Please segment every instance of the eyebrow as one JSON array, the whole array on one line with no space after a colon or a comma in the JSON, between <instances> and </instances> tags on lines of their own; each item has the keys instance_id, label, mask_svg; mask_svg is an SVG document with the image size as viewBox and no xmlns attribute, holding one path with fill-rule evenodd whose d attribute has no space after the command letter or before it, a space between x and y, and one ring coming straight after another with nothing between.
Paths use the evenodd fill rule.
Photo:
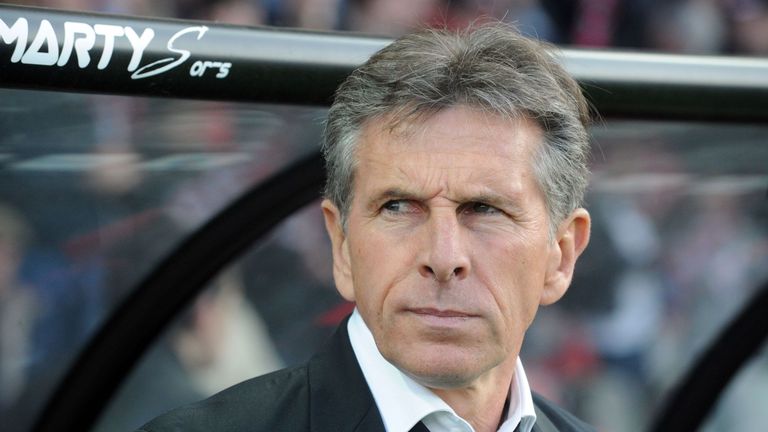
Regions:
<instances>
[{"instance_id":1,"label":"eyebrow","mask_svg":"<svg viewBox=\"0 0 768 432\"><path fill-rule=\"evenodd\" d=\"M472 202L477 202L486 204L500 209L517 213L523 211L523 206L521 201L521 197L516 194L510 197L495 193L486 193L488 192L475 195L470 195L461 199L461 203Z\"/></svg>"},{"instance_id":2,"label":"eyebrow","mask_svg":"<svg viewBox=\"0 0 768 432\"><path fill-rule=\"evenodd\" d=\"M473 195L469 196L468 199L463 199L462 202L479 202L491 205L497 207L508 206L513 205L513 200L503 197L497 194L493 194L483 193L485 194Z\"/></svg>"},{"instance_id":3,"label":"eyebrow","mask_svg":"<svg viewBox=\"0 0 768 432\"><path fill-rule=\"evenodd\" d=\"M418 200L420 201L424 199L417 195L404 189L395 187L396 188L389 188L385 190L380 193L374 195L369 199L366 207L370 208L374 208L378 207L379 203L390 200L395 199L407 199Z\"/></svg>"},{"instance_id":4,"label":"eyebrow","mask_svg":"<svg viewBox=\"0 0 768 432\"><path fill-rule=\"evenodd\" d=\"M503 209L509 209L517 211L523 209L518 197L507 197L497 193L482 192L484 193L463 195L452 201L461 204L475 202L479 202ZM367 207L372 208L377 208L381 202L396 199L405 199L417 201L425 201L428 199L413 192L397 187L392 187L384 190L380 193L373 195L369 201Z\"/></svg>"}]
</instances>

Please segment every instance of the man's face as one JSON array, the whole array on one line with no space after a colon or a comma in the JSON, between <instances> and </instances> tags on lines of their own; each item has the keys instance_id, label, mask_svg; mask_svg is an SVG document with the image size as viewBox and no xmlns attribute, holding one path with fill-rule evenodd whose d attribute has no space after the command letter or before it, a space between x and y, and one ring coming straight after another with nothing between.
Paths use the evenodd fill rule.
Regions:
<instances>
[{"instance_id":1,"label":"man's face","mask_svg":"<svg viewBox=\"0 0 768 432\"><path fill-rule=\"evenodd\" d=\"M525 332L540 305L557 301L567 288L575 258L586 243L589 221L583 209L564 222L555 239L549 238L547 209L532 169L532 157L542 138L539 128L527 120L513 121L464 107L455 107L439 112L422 123L392 131L384 120L370 122L364 129L358 149L353 196L346 233L340 227L338 209L328 201L322 203L334 249L334 274L339 292L356 303L383 356L405 373L431 388L463 388L503 364L509 371L515 361Z\"/></svg>"}]
</instances>

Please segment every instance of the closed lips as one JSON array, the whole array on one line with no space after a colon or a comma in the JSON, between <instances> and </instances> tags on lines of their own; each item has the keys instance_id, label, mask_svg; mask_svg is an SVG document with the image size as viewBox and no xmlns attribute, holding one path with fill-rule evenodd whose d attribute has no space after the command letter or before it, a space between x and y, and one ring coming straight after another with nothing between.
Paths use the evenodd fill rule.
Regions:
<instances>
[{"instance_id":1,"label":"closed lips","mask_svg":"<svg viewBox=\"0 0 768 432\"><path fill-rule=\"evenodd\" d=\"M411 312L422 315L427 315L446 318L469 318L477 316L472 314L451 310L443 310L428 308L417 308L415 309L410 309Z\"/></svg>"}]
</instances>

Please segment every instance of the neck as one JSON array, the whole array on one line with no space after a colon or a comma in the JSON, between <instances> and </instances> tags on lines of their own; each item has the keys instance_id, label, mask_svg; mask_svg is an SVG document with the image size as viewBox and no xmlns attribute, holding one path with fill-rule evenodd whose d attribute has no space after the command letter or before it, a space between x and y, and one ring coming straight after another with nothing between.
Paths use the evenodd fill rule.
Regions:
<instances>
[{"instance_id":1,"label":"neck","mask_svg":"<svg viewBox=\"0 0 768 432\"><path fill-rule=\"evenodd\" d=\"M471 424L476 432L495 432L503 421L502 416L506 416L505 406L509 393L516 365L516 357L512 357L485 374L466 387L442 389L438 388L429 389L443 400L461 417Z\"/></svg>"}]
</instances>

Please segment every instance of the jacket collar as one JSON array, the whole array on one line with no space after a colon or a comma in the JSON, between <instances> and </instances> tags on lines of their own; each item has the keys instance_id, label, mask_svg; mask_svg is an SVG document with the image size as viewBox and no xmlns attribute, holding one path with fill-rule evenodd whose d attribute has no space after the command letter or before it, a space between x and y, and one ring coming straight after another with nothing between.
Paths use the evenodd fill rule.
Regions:
<instances>
[{"instance_id":1,"label":"jacket collar","mask_svg":"<svg viewBox=\"0 0 768 432\"><path fill-rule=\"evenodd\" d=\"M338 327L327 345L308 362L308 376L310 396L310 431L317 432L331 431L348 432L386 432L378 409L352 349L347 329L348 316ZM537 420L531 432L548 432L557 430L539 406L541 402L534 397ZM416 431L422 425L418 423Z\"/></svg>"},{"instance_id":2,"label":"jacket collar","mask_svg":"<svg viewBox=\"0 0 768 432\"><path fill-rule=\"evenodd\" d=\"M381 417L352 349L347 330L348 317L340 325L325 348L313 357L308 364L308 376L310 392L310 431L364 432L385 432Z\"/></svg>"}]
</instances>

